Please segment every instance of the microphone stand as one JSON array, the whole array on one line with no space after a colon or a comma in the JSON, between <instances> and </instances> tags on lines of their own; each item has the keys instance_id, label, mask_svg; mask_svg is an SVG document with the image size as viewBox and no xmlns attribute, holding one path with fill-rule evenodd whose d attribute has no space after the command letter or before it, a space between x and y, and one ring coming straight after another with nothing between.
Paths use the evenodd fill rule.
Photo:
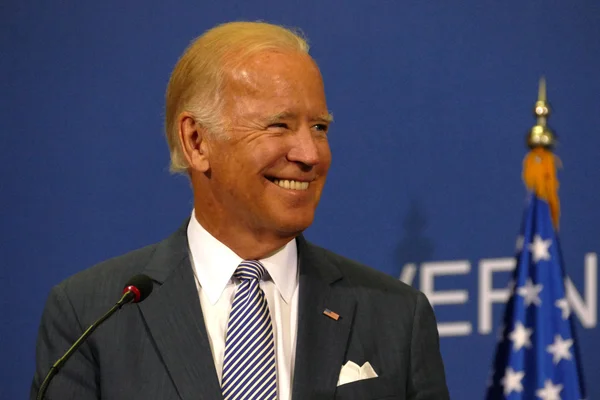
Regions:
<instances>
[{"instance_id":1,"label":"microphone stand","mask_svg":"<svg viewBox=\"0 0 600 400\"><path fill-rule=\"evenodd\" d=\"M65 354L54 363L39 388L36 400L42 400L52 379L59 371L64 364L81 345L96 329L99 326L107 319L122 307L135 299L135 294L131 291L127 291L115 305L107 312L90 326L68 350Z\"/></svg>"}]
</instances>

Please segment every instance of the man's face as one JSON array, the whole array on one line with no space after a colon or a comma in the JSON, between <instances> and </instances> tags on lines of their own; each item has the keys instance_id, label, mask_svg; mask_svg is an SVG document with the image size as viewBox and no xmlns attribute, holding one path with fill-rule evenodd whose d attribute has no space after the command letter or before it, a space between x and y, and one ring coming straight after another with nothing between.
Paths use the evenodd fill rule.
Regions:
<instances>
[{"instance_id":1,"label":"man's face","mask_svg":"<svg viewBox=\"0 0 600 400\"><path fill-rule=\"evenodd\" d=\"M316 207L319 201L331 160L331 155L327 135L330 118L327 109L322 78L316 65L308 55L297 53L284 53L264 52L253 56L240 67L231 72L224 89L225 103L223 115L228 139L208 139L209 183L212 196L222 210L220 223L240 224L253 232L287 236L301 232L312 223Z\"/></svg>"}]
</instances>

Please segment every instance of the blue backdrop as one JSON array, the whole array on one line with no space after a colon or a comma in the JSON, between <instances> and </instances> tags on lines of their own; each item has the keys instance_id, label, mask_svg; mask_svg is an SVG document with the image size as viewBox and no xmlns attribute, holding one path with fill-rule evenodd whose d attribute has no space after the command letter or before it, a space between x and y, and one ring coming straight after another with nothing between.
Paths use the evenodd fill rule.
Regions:
<instances>
[{"instance_id":1,"label":"blue backdrop","mask_svg":"<svg viewBox=\"0 0 600 400\"><path fill-rule=\"evenodd\" d=\"M0 156L5 166L0 170L1 260L0 399L25 398L33 371L35 337L43 305L50 287L74 273L104 259L164 238L191 212L191 195L186 178L168 175L168 154L162 131L163 95L172 66L190 40L217 23L236 19L263 20L302 28L309 38L325 79L329 105L336 118L330 137L334 160L315 224L306 234L312 241L408 281L430 294L443 334L441 345L453 399L482 399L496 341L495 333L503 308L499 291L507 284L508 272L490 272L510 268L525 193L520 178L525 133L534 123L531 113L540 75L546 75L554 113L550 121L562 140L557 152L566 166L560 174L563 211L561 231L563 249L578 305L576 317L590 399L600 398L600 354L594 349L600 336L597 320L598 285L596 252L600 251L600 132L600 3L593 1L564 2L556 1L499 2L485 1L286 1L109 1L97 2L5 0L0 4Z\"/></svg>"}]
</instances>

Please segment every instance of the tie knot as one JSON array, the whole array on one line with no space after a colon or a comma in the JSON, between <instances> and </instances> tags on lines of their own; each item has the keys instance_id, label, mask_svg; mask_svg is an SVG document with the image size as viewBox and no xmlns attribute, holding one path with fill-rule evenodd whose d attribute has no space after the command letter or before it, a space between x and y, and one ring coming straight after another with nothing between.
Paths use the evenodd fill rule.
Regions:
<instances>
[{"instance_id":1,"label":"tie knot","mask_svg":"<svg viewBox=\"0 0 600 400\"><path fill-rule=\"evenodd\" d=\"M259 261L255 260L246 260L241 262L234 273L234 277L241 280L259 280L262 278L266 271L265 267Z\"/></svg>"}]
</instances>

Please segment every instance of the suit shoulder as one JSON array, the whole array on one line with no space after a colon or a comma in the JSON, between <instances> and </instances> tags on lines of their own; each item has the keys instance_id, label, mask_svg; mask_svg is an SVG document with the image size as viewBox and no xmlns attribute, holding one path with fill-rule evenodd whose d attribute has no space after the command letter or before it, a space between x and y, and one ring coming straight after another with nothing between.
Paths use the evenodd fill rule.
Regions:
<instances>
[{"instance_id":1,"label":"suit shoulder","mask_svg":"<svg viewBox=\"0 0 600 400\"><path fill-rule=\"evenodd\" d=\"M353 286L360 287L371 287L389 292L417 297L420 291L405 283L387 274L368 266L318 246L310 244L316 249L325 257L338 268L343 275L350 281Z\"/></svg>"},{"instance_id":2,"label":"suit shoulder","mask_svg":"<svg viewBox=\"0 0 600 400\"><path fill-rule=\"evenodd\" d=\"M110 301L114 300L114 296L112 292L121 290L123 286L131 276L141 273L151 258L159 244L152 244L106 260L79 272L66 279L57 285L61 289L67 293L73 298L91 297L96 297L95 294L104 293L110 294Z\"/></svg>"}]
</instances>

